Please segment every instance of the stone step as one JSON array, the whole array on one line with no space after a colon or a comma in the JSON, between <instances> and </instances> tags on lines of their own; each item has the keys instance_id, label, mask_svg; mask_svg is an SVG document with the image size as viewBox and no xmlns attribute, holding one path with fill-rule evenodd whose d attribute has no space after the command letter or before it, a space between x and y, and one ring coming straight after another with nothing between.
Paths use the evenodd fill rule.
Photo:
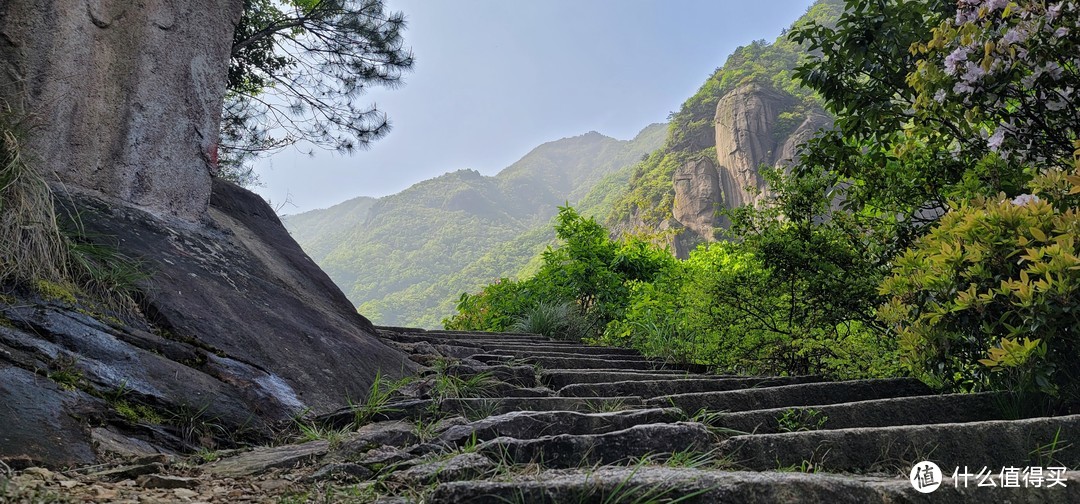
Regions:
<instances>
[{"instance_id":1,"label":"stone step","mask_svg":"<svg viewBox=\"0 0 1080 504\"><path fill-rule=\"evenodd\" d=\"M492 351L505 351L517 353L540 352L554 352L584 354L619 355L636 356L640 356L640 353L632 349L609 347L581 345L577 344L552 345L547 343L532 345L524 345L504 343L483 343L482 346L485 350Z\"/></svg>"},{"instance_id":2,"label":"stone step","mask_svg":"<svg viewBox=\"0 0 1080 504\"><path fill-rule=\"evenodd\" d=\"M716 392L705 392L669 395L648 399L645 404L660 407L678 407L691 414L701 410L717 412L729 412L797 406L832 404L884 398L923 395L931 395L931 390L919 381L907 378L860 380L800 384L763 388Z\"/></svg>"},{"instance_id":3,"label":"stone step","mask_svg":"<svg viewBox=\"0 0 1080 504\"><path fill-rule=\"evenodd\" d=\"M463 425L453 426L440 435L439 440L453 446L460 446L473 440L485 441L501 437L509 437L519 439L533 439L554 434L570 434L575 435L598 434L616 431L643 424L672 423L683 420L683 413L679 410L671 408L663 409L656 408L599 413L586 413L567 411L517 411L489 417Z\"/></svg>"},{"instance_id":4,"label":"stone step","mask_svg":"<svg viewBox=\"0 0 1080 504\"><path fill-rule=\"evenodd\" d=\"M558 503L605 504L620 502L676 502L686 504L792 502L890 504L929 502L944 504L980 504L988 502L1038 503L1060 504L1080 502L1080 484L1071 483L1080 478L1080 472L1067 473L1068 487L1043 488L995 488L983 487L955 488L951 482L926 495L916 493L907 479L825 474L807 474L795 472L742 472L642 466L558 471L543 471L534 475L519 476L510 480L460 481L439 485L427 501L432 504L503 504L507 503L554 504Z\"/></svg>"},{"instance_id":5,"label":"stone step","mask_svg":"<svg viewBox=\"0 0 1080 504\"><path fill-rule=\"evenodd\" d=\"M535 387L541 384L537 381L536 369L532 366L527 366L523 365L517 366L496 365L492 366L479 366L451 365L444 370L446 374L463 378L466 378L482 374L485 374L497 380L522 387Z\"/></svg>"},{"instance_id":6,"label":"stone step","mask_svg":"<svg viewBox=\"0 0 1080 504\"><path fill-rule=\"evenodd\" d=\"M602 464L628 463L645 457L680 452L706 453L715 448L715 439L706 426L698 423L678 422L638 425L621 430L599 434L574 435L562 434L530 439L519 439L508 437L501 437L481 443L477 450L488 457L510 464L536 463L545 468L579 468Z\"/></svg>"},{"instance_id":7,"label":"stone step","mask_svg":"<svg viewBox=\"0 0 1080 504\"><path fill-rule=\"evenodd\" d=\"M664 364L661 360L648 358L638 355L610 354L582 353L577 352L578 348L561 351L557 351L553 352L528 350L519 352L506 350L485 350L485 353L491 355L504 355L519 359L542 358L596 359L613 360L623 362L631 361L636 362L646 362L660 365Z\"/></svg>"},{"instance_id":8,"label":"stone step","mask_svg":"<svg viewBox=\"0 0 1080 504\"><path fill-rule=\"evenodd\" d=\"M689 371L693 371L697 369L689 369L687 365L668 364L658 361L654 361L577 357L534 356L523 360L530 362L534 362L541 365L545 369L609 369L640 370L657 370L662 369Z\"/></svg>"},{"instance_id":9,"label":"stone step","mask_svg":"<svg viewBox=\"0 0 1080 504\"><path fill-rule=\"evenodd\" d=\"M1003 419L1001 404L1005 397L997 393L917 396L869 400L837 404L757 410L722 414L716 421L716 425L742 432L762 434L801 430L843 429L861 427L884 427L889 426L976 422ZM781 425L780 419L786 417L785 425Z\"/></svg>"},{"instance_id":10,"label":"stone step","mask_svg":"<svg viewBox=\"0 0 1080 504\"><path fill-rule=\"evenodd\" d=\"M773 470L791 467L801 467L808 463L819 469L834 472L881 472L906 475L915 462L926 460L933 462L950 475L957 466L978 473L984 466L997 475L1004 467L1057 466L1072 468L1080 466L1080 448L1077 437L1080 432L1080 414L1071 416L964 423L899 426L749 435L731 437L721 444L720 451L741 467L753 470Z\"/></svg>"},{"instance_id":11,"label":"stone step","mask_svg":"<svg viewBox=\"0 0 1080 504\"><path fill-rule=\"evenodd\" d=\"M557 390L573 384L596 383L604 383L637 380L660 380L669 379L705 377L726 378L718 375L704 375L683 370L629 370L609 368L602 369L543 369L540 374L541 382L553 389Z\"/></svg>"},{"instance_id":12,"label":"stone step","mask_svg":"<svg viewBox=\"0 0 1080 504\"><path fill-rule=\"evenodd\" d=\"M753 388L762 388L820 381L820 377L774 378L723 378L719 377L679 378L672 377L668 379L640 380L630 380L602 383L581 383L568 385L558 390L558 395L567 397L582 396L634 395L649 398L676 394L726 391Z\"/></svg>"},{"instance_id":13,"label":"stone step","mask_svg":"<svg viewBox=\"0 0 1080 504\"><path fill-rule=\"evenodd\" d=\"M476 398L444 399L439 406L442 412L462 414L469 416L480 415L484 417L518 411L562 411L595 412L611 411L642 407L642 397L609 397L575 398L555 397L512 398Z\"/></svg>"},{"instance_id":14,"label":"stone step","mask_svg":"<svg viewBox=\"0 0 1080 504\"><path fill-rule=\"evenodd\" d=\"M453 339L447 338L433 338L416 335L393 334L382 336L386 339L402 343L426 343L438 347L445 345L467 347L478 349L508 347L512 349L521 348L532 348L536 346L540 346L556 350L580 348L589 349L603 349L607 347L590 346L573 342L563 342L551 340L492 338L488 339L482 338ZM628 351L626 349L612 348L612 350Z\"/></svg>"},{"instance_id":15,"label":"stone step","mask_svg":"<svg viewBox=\"0 0 1080 504\"><path fill-rule=\"evenodd\" d=\"M376 332L381 336L392 338L400 335L405 336L420 337L430 340L444 340L448 339L465 340L490 340L494 341L501 340L506 341L510 340L529 341L549 341L549 339L541 335L516 333L505 333L462 331L430 330L403 328L379 327Z\"/></svg>"}]
</instances>

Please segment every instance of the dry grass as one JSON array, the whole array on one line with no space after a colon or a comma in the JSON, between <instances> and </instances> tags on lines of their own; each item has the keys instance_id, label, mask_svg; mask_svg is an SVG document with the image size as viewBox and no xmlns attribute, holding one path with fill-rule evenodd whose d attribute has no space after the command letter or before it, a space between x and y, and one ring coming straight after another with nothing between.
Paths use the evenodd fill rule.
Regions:
<instances>
[{"instance_id":1,"label":"dry grass","mask_svg":"<svg viewBox=\"0 0 1080 504\"><path fill-rule=\"evenodd\" d=\"M20 141L20 126L9 109L0 111L0 131L2 138L0 149L0 234L0 282L16 282L29 284L41 280L46 280L57 283L67 283L71 275L67 242L58 225L51 190L43 177L33 169L32 164L24 156Z\"/></svg>"}]
</instances>

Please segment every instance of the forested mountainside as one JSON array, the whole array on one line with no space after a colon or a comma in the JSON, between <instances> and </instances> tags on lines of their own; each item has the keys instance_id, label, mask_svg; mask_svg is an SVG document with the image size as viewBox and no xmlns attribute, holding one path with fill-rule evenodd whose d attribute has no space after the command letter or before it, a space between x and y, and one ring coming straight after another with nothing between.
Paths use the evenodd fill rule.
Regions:
<instances>
[{"instance_id":1,"label":"forested mountainside","mask_svg":"<svg viewBox=\"0 0 1080 504\"><path fill-rule=\"evenodd\" d=\"M792 40L786 31L771 44L761 39L739 48L706 81L672 116L664 146L632 169L628 185L614 197L606 221L607 227L619 234L631 233L658 236L682 258L698 243L716 240L728 223L719 210L737 208L757 201L767 191L760 166L787 166L795 155L796 146L832 122L813 93L800 85L793 77L794 67L809 56L804 47ZM844 6L841 0L824 0L815 4L793 26L815 23L830 24L839 18Z\"/></svg>"},{"instance_id":2,"label":"forested mountainside","mask_svg":"<svg viewBox=\"0 0 1080 504\"><path fill-rule=\"evenodd\" d=\"M402 192L378 199L358 198L331 207L286 217L284 223L312 258L328 273L365 315L380 324L432 327L453 310L459 293L475 290L495 279L514 276L555 237L549 222L560 204L576 204L585 194L598 185L613 187L605 177L623 171L662 144L667 130L664 124L648 125L633 140L621 141L594 132L542 144L493 177L470 170L461 170L415 184ZM592 206L603 209L602 201Z\"/></svg>"}]
</instances>

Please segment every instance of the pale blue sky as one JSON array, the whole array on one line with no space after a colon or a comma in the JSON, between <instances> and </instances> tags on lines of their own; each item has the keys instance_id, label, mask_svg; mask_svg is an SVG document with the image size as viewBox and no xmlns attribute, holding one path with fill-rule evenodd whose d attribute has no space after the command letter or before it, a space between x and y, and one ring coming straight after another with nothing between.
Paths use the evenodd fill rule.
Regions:
<instances>
[{"instance_id":1,"label":"pale blue sky","mask_svg":"<svg viewBox=\"0 0 1080 504\"><path fill-rule=\"evenodd\" d=\"M650 123L665 121L737 47L758 39L773 40L813 3L808 0L387 0L388 8L404 12L409 25L404 37L416 56L415 70L405 76L405 86L390 90L376 88L360 98L365 104L375 103L389 114L394 130L367 150L348 155L316 151L314 158L291 148L257 164L264 187L256 189L276 205L291 200L278 211L292 213L326 207L357 196L379 196L395 193L419 181L465 167L493 175L541 143L593 131L626 140Z\"/></svg>"}]
</instances>

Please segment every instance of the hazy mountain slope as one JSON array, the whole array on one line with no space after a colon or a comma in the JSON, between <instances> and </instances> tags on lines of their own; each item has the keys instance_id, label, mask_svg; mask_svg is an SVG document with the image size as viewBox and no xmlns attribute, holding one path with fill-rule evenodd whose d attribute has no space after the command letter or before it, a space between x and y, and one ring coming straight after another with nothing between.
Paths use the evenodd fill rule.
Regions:
<instances>
[{"instance_id":1,"label":"hazy mountain slope","mask_svg":"<svg viewBox=\"0 0 1080 504\"><path fill-rule=\"evenodd\" d=\"M284 222L304 248L359 307L361 312L379 324L433 327L450 314L458 296L501 277L513 276L551 241L550 220L560 204L575 202L605 176L625 168L660 146L667 128L659 124L647 127L632 140L620 141L595 132L545 143L491 178L470 170L457 171L415 184L406 190L371 203L361 198L328 208L287 217Z\"/></svg>"},{"instance_id":2,"label":"hazy mountain slope","mask_svg":"<svg viewBox=\"0 0 1080 504\"><path fill-rule=\"evenodd\" d=\"M378 199L370 197L363 196L348 200L325 209L314 210L294 215L287 216L283 219L293 237L302 244L306 253L318 262L344 239L343 234L349 228L339 225L343 222L362 222L366 220L370 209Z\"/></svg>"}]
</instances>

